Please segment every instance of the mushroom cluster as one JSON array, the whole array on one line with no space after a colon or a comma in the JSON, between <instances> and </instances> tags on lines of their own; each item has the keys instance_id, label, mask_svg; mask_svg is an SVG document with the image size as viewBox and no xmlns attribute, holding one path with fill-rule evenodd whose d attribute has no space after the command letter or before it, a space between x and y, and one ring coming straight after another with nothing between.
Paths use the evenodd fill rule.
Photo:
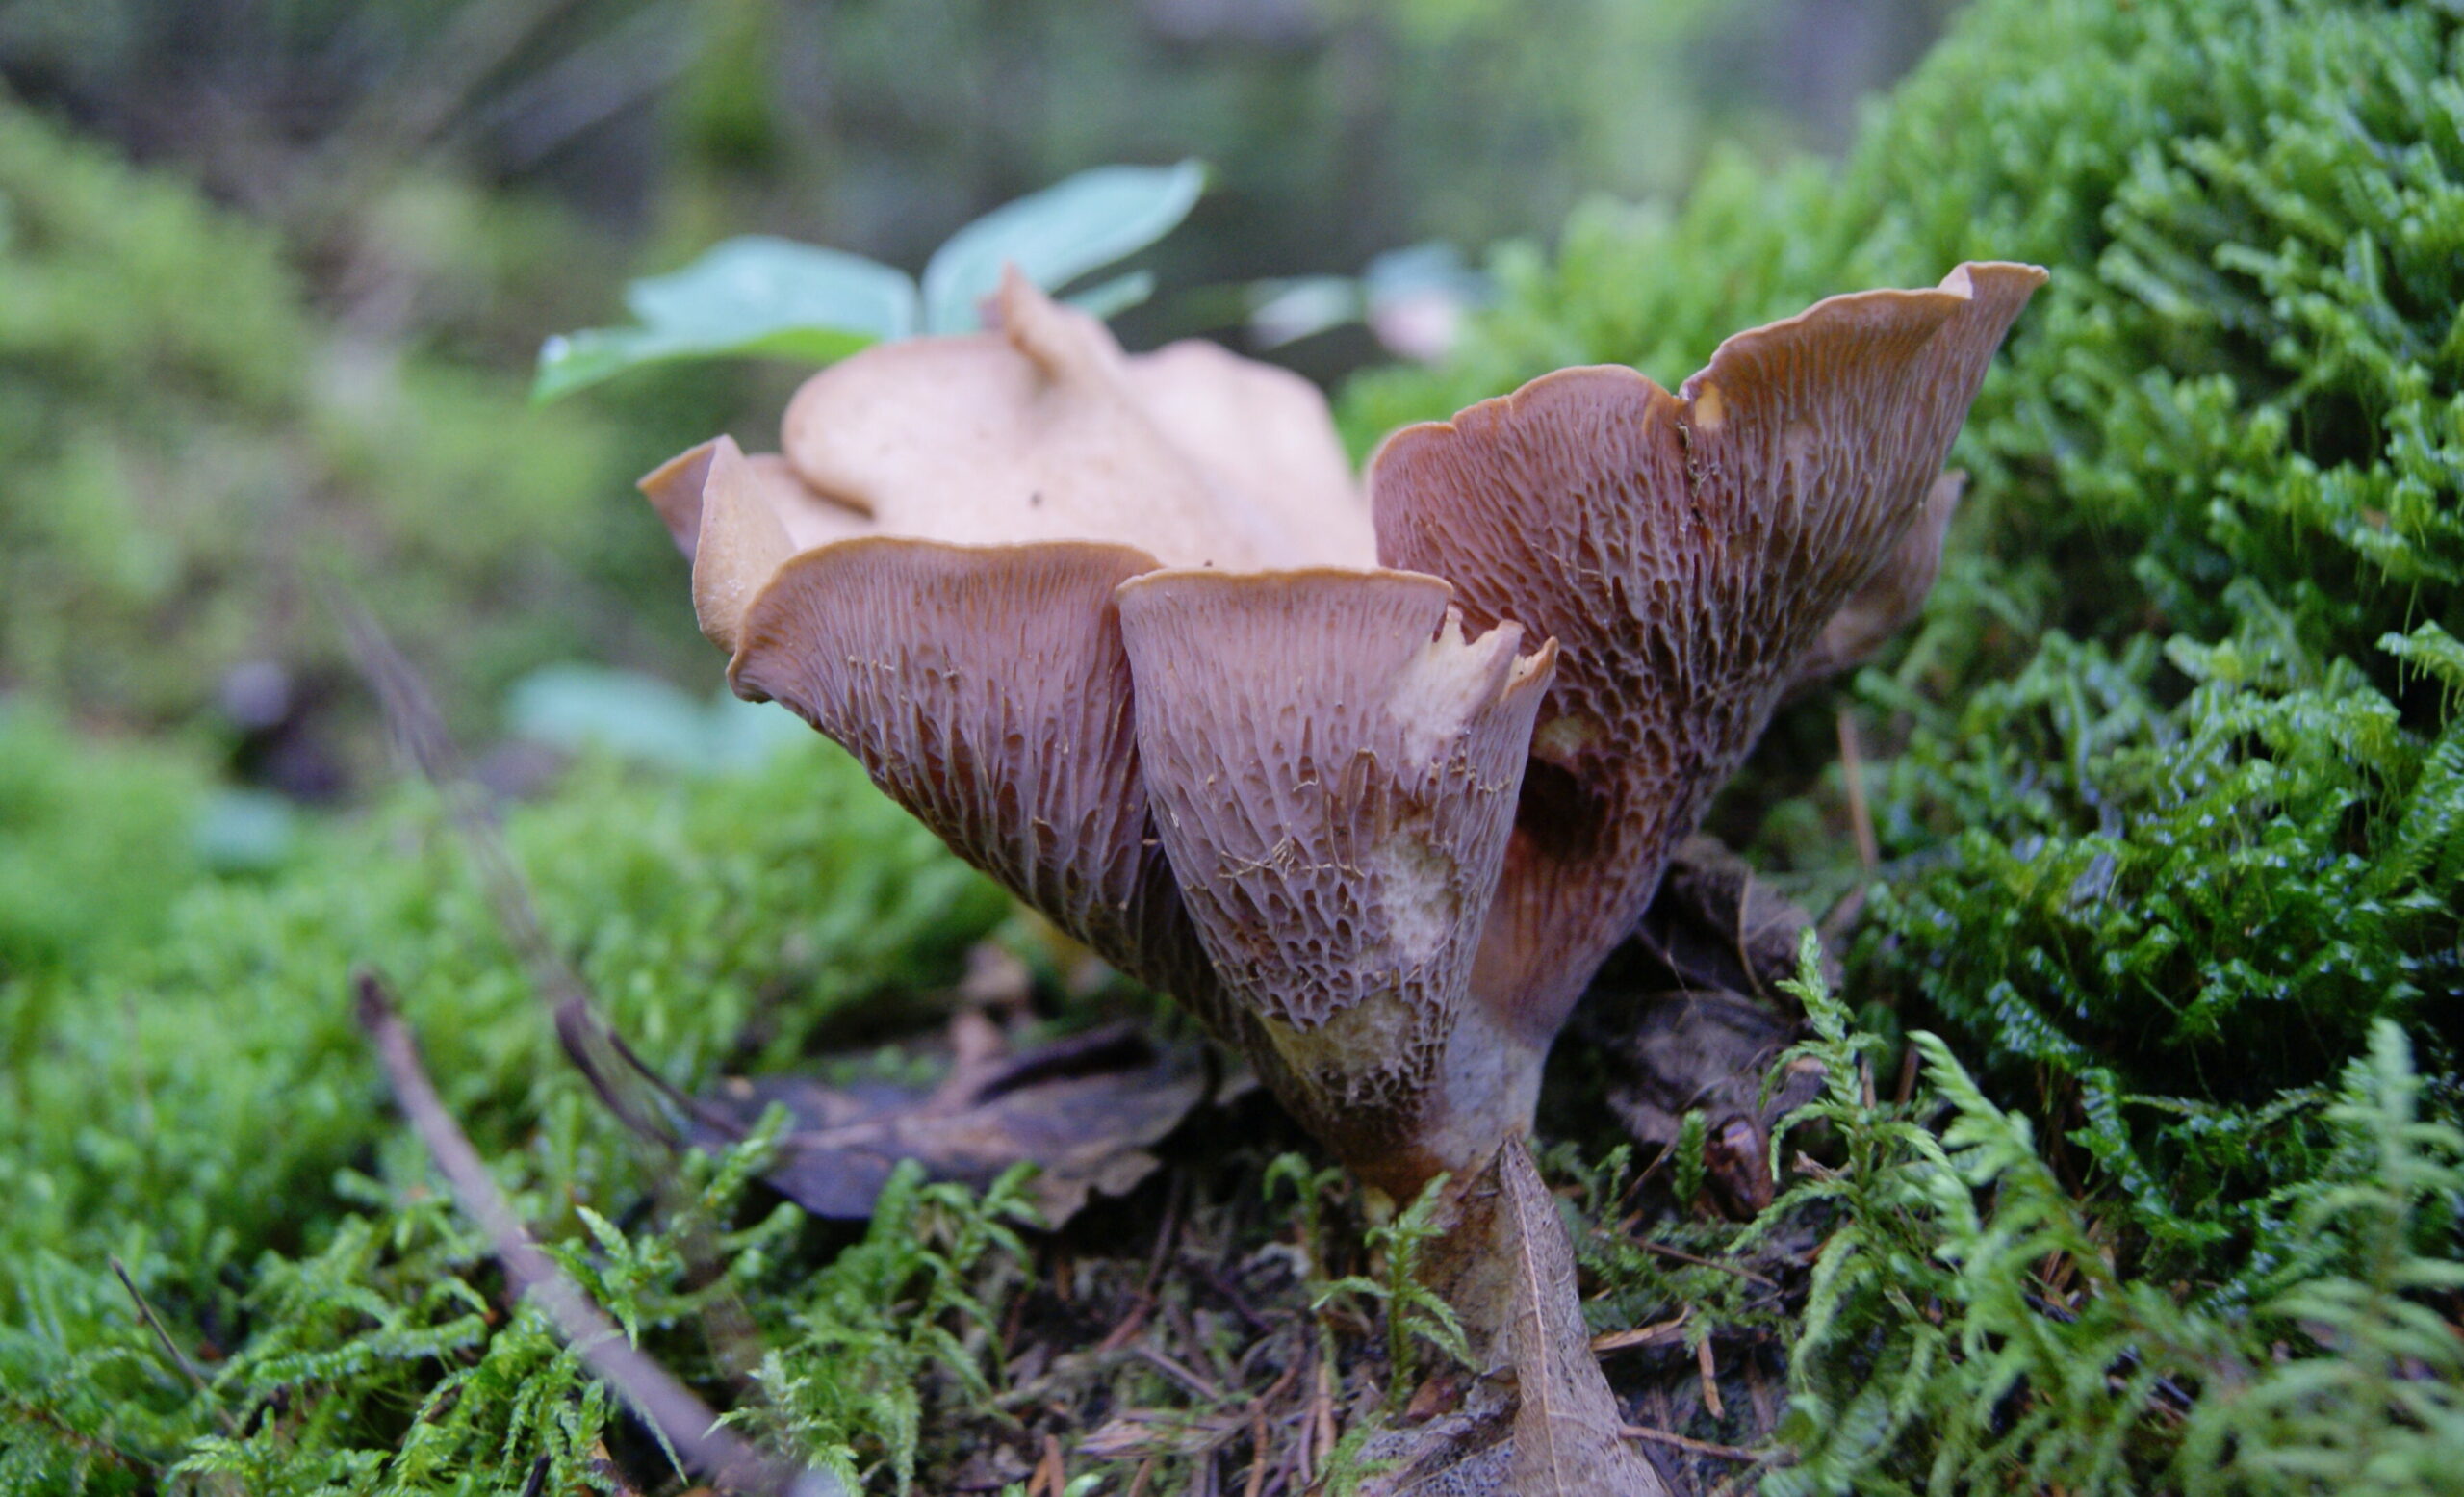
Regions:
<instances>
[{"instance_id":1,"label":"mushroom cluster","mask_svg":"<svg viewBox=\"0 0 2464 1497\"><path fill-rule=\"evenodd\" d=\"M1357 488L1318 392L1296 376L1196 342L1128 356L1101 324L1010 276L992 306L995 331L879 346L813 376L787 407L782 454L746 456L726 437L684 453L642 481L693 567L694 607L739 696L781 702L852 752L885 789L971 862L1119 968L1176 996L1366 1183L1404 1200L1440 1172L1474 1172L1530 1120L1547 1048L1592 974L1643 913L1667 861L1790 689L1870 650L1922 602L1957 489L1941 466L1996 347L2044 272L2027 265L1961 265L1937 289L1847 295L1732 339L1675 395L1625 367L1571 368L1384 442Z\"/></svg>"}]
</instances>

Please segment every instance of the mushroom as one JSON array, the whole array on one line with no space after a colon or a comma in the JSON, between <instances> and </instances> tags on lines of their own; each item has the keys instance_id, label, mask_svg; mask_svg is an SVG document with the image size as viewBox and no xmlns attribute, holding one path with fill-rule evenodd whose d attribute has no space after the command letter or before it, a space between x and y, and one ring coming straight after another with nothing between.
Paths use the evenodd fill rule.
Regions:
<instances>
[{"instance_id":1,"label":"mushroom","mask_svg":"<svg viewBox=\"0 0 2464 1497\"><path fill-rule=\"evenodd\" d=\"M1938 489L1943 460L2005 333L2046 272L2033 266L1983 262L1957 267L1937 289L1834 296L1796 317L1730 337L1676 395L1622 366L1565 369L1441 422L1395 432L1373 458L1369 478L1382 561L1449 578L1470 624L1511 619L1560 643L1561 662L1536 725L1510 847L1471 980L1476 1002L1514 1058L1465 1081L1504 1090L1454 1102L1499 1118L1529 1118L1547 1047L1602 962L1641 917L1668 860L1827 640L1848 648L1894 589L1930 581L1956 489Z\"/></svg>"},{"instance_id":2,"label":"mushroom","mask_svg":"<svg viewBox=\"0 0 2464 1497\"><path fill-rule=\"evenodd\" d=\"M996 299L997 331L878 347L812 377L788 406L783 456L747 456L723 437L654 472L642 485L694 562L694 607L740 696L780 701L852 751L881 786L973 863L1117 967L1176 995L1366 1182L1401 1199L1443 1171L1468 1178L1530 1120L1547 1045L1601 961L1640 916L1668 857L1792 685L1871 645L1922 599L1955 494L1939 469L1993 350L2043 271L1975 263L1930 291L1861 293L1731 339L1675 396L1626 368L1574 368L1385 442L1355 491L1321 397L1295 376L1195 344L1131 357L1096 323L1010 276Z\"/></svg>"},{"instance_id":3,"label":"mushroom","mask_svg":"<svg viewBox=\"0 0 2464 1497\"><path fill-rule=\"evenodd\" d=\"M1415 573L1151 571L1116 592L1133 678L1140 764L1180 894L1222 987L1272 1048L1287 1104L1367 1182L1405 1200L1427 1179L1502 1138L1450 1139L1440 1079L1452 1066L1472 960L1505 849L1533 719L1556 661L1553 642L1521 655L1522 629L1506 621L1467 641L1448 582Z\"/></svg>"}]
</instances>

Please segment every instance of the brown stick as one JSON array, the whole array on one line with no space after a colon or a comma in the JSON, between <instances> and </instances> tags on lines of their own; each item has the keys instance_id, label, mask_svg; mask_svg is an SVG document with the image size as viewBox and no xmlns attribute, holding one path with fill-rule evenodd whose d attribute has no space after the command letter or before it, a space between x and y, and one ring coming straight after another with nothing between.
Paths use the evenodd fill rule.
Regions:
<instances>
[{"instance_id":1,"label":"brown stick","mask_svg":"<svg viewBox=\"0 0 2464 1497\"><path fill-rule=\"evenodd\" d=\"M1835 721L1850 819L1861 868L1870 875L1880 864L1878 840L1867 800L1863 779L1863 761L1859 735L1849 710L1843 707L1836 714Z\"/></svg>"},{"instance_id":2,"label":"brown stick","mask_svg":"<svg viewBox=\"0 0 2464 1497\"><path fill-rule=\"evenodd\" d=\"M137 1286L121 1259L114 1255L108 1258L109 1265L128 1293L143 1324L150 1329L163 1353L210 1402L213 1397L211 1386L200 1371L173 1340ZM215 1412L218 1423L227 1434L234 1432L229 1412L217 1406Z\"/></svg>"},{"instance_id":3,"label":"brown stick","mask_svg":"<svg viewBox=\"0 0 2464 1497\"><path fill-rule=\"evenodd\" d=\"M1779 1287L1775 1280L1749 1270L1694 1254L1646 1239L1632 1239L1635 1245L1653 1253L1696 1266L1731 1274L1765 1287L1775 1289Z\"/></svg>"},{"instance_id":4,"label":"brown stick","mask_svg":"<svg viewBox=\"0 0 2464 1497\"><path fill-rule=\"evenodd\" d=\"M680 1115L728 1140L743 1134L672 1087L633 1053L600 1012L587 986L548 935L526 878L505 841L501 823L484 791L471 778L423 679L372 617L336 587L327 597L399 751L438 794L451 828L479 878L486 900L555 1028L561 1045L609 1110L635 1131L672 1149L684 1143L669 1119Z\"/></svg>"},{"instance_id":5,"label":"brown stick","mask_svg":"<svg viewBox=\"0 0 2464 1497\"><path fill-rule=\"evenodd\" d=\"M1690 1308L1673 1318L1643 1327L1595 1335L1590 1342L1590 1349L1596 1355L1604 1355L1635 1347L1656 1345L1680 1338L1690 1319Z\"/></svg>"},{"instance_id":6,"label":"brown stick","mask_svg":"<svg viewBox=\"0 0 2464 1497\"><path fill-rule=\"evenodd\" d=\"M1725 1410L1716 1379L1716 1365L1711 1340L1707 1335L1695 1348L1702 1393L1705 1405L1714 1419L1725 1419Z\"/></svg>"},{"instance_id":7,"label":"brown stick","mask_svg":"<svg viewBox=\"0 0 2464 1497\"><path fill-rule=\"evenodd\" d=\"M1642 1440L1666 1445L1699 1455L1730 1460L1759 1463L1771 1458L1770 1453L1699 1440L1669 1432L1628 1424L1621 1429L1622 1437L1632 1440Z\"/></svg>"},{"instance_id":8,"label":"brown stick","mask_svg":"<svg viewBox=\"0 0 2464 1497\"><path fill-rule=\"evenodd\" d=\"M850 1497L844 1485L831 1474L772 1458L719 1423L717 1414L626 1337L599 1307L537 1246L438 1097L420 1060L415 1041L375 974L364 971L357 976L356 1017L369 1035L399 1105L462 1210L480 1225L515 1291L537 1304L589 1370L615 1390L690 1471L721 1489L778 1497Z\"/></svg>"}]
</instances>

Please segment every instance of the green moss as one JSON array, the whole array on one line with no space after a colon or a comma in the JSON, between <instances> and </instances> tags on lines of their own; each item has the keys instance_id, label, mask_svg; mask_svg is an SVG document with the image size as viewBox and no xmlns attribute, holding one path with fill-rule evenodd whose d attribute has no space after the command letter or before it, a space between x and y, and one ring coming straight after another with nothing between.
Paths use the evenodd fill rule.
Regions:
<instances>
[{"instance_id":1,"label":"green moss","mask_svg":"<svg viewBox=\"0 0 2464 1497\"><path fill-rule=\"evenodd\" d=\"M0 698L0 980L44 978L94 961L97 954L142 950L163 935L170 901L200 872L192 839L205 801L204 769L175 749L98 744L81 739L41 704Z\"/></svg>"},{"instance_id":2,"label":"green moss","mask_svg":"<svg viewBox=\"0 0 2464 1497\"><path fill-rule=\"evenodd\" d=\"M432 1481L403 1479L402 1490L451 1489L447 1474L479 1455L523 1462L577 1397L604 1413L541 1324L482 1325L464 1280L485 1272L480 1246L440 1211L349 1015L349 973L372 966L395 980L442 1092L483 1149L534 1187L529 1215L553 1239L590 1235L584 1206L616 1217L655 1188L664 1167L624 1148L558 1048L456 846L423 797L409 797L357 829L326 833L289 876L263 885L197 884L176 900L161 942L90 953L73 982L0 983L0 1033L20 1036L0 1088L0 1443L31 1477L9 1490L66 1490L78 1469L106 1489L128 1489L218 1426L214 1416L281 1402L253 1438L264 1460L372 1471L419 1400L446 1400L446 1381L479 1376L509 1395L533 1367L558 1366L555 1409L459 1415ZM513 844L534 880L543 916L639 1051L686 1083L706 1082L723 1058L776 1070L845 1001L884 988L951 981L963 949L1004 914L1006 901L872 789L851 761L817 742L755 774L667 787L593 773L512 823ZM153 1350L106 1263L123 1260L184 1345L222 1348L212 1399L194 1398ZM630 1288L685 1316L681 1263L641 1273ZM776 1236L728 1247L739 1258Z\"/></svg>"},{"instance_id":3,"label":"green moss","mask_svg":"<svg viewBox=\"0 0 2464 1497\"><path fill-rule=\"evenodd\" d=\"M2399 1025L2383 1020L2327 1093L2318 1166L2278 1199L2290 1230L2247 1306L2187 1303L2171 1284L2116 1269L2105 1226L2045 1161L2028 1121L1992 1103L1938 1036L1915 1034L1924 1085L1909 1104L1873 1101L1871 1066L1885 1045L1851 1031L1846 1008L1823 992L1810 949L1799 983L1817 1035L1802 1051L1824 1064L1830 1085L1795 1120L1829 1127L1842 1143L1840 1168L1803 1177L1765 1223L1818 1207L1831 1219L1791 1350L1790 1414L1781 1432L1798 1458L1762 1484L1776 1497L1847 1490L1996 1490L2425 1493L2447 1489L2464 1442L2464 1349L2424 1297L2464 1286L2454 1249L2464 1174L2464 1131L2427 1118L2426 1089Z\"/></svg>"}]
</instances>

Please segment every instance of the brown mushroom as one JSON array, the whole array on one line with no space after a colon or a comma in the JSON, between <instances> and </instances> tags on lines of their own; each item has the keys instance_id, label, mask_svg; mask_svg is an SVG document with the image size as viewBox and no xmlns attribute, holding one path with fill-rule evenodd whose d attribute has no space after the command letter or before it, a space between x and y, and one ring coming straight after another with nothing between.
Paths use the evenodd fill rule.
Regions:
<instances>
[{"instance_id":1,"label":"brown mushroom","mask_svg":"<svg viewBox=\"0 0 2464 1497\"><path fill-rule=\"evenodd\" d=\"M1380 571L1322 400L1293 378L1202 348L1126 356L1101 325L1010 279L991 333L880 347L815 376L790 406L783 457L746 457L725 439L684 455L643 483L694 563L696 610L741 695L781 700L855 753L880 784L971 860L1121 968L1178 995L1357 1171L1399 1197L1438 1171L1473 1171L1531 1118L1542 1058L1574 999L1647 902L1666 859L1793 683L1867 648L1922 599L1956 490L1937 478L1991 351L2043 272L2026 266L1969 265L1933 290L1846 296L1731 340L1677 396L1624 368L1570 369L1386 443L1371 469Z\"/></svg>"},{"instance_id":2,"label":"brown mushroom","mask_svg":"<svg viewBox=\"0 0 2464 1497\"><path fill-rule=\"evenodd\" d=\"M1383 562L1452 580L1468 621L1480 625L1510 617L1557 639L1565 654L1537 723L1509 852L1472 979L1476 999L1533 1073L1575 999L1648 902L1669 855L1749 748L1830 620L1892 556L1919 517L1993 350L2044 272L2031 266L1963 265L1936 290L1834 297L1797 317L1731 338L1677 396L1623 367L1562 370L1452 419L1396 432L1373 460L1370 482ZM1496 1115L1527 1117L1527 1081L1496 1100Z\"/></svg>"},{"instance_id":3,"label":"brown mushroom","mask_svg":"<svg viewBox=\"0 0 2464 1497\"><path fill-rule=\"evenodd\" d=\"M1151 355L1127 356L1095 319L1052 301L1013 271L996 298L997 331L959 337L918 339L870 349L809 379L786 408L783 445L795 472L822 497L870 516L878 532L973 544L1095 538L1138 546L1169 566L1373 565L1375 541L1321 396L1298 376L1197 346L1177 345Z\"/></svg>"},{"instance_id":4,"label":"brown mushroom","mask_svg":"<svg viewBox=\"0 0 2464 1497\"><path fill-rule=\"evenodd\" d=\"M1428 1177L1464 1162L1448 1138L1444 1079L1472 956L1502 857L1534 712L1554 663L1554 644L1518 656L1523 631L1507 622L1467 641L1445 581L1410 573L1321 571L1257 574L1159 570L1124 582L1117 595L1134 683L1141 765L1177 884L1226 995L1254 1017L1288 1078L1286 1101L1362 1178L1406 1200ZM1483 1118L1474 1148L1496 1146Z\"/></svg>"},{"instance_id":5,"label":"brown mushroom","mask_svg":"<svg viewBox=\"0 0 2464 1497\"><path fill-rule=\"evenodd\" d=\"M1965 486L1965 474L1953 472L1938 477L1921 511L1880 568L1849 597L1824 626L1814 645L1798 661L1786 693L1790 698L1869 658L1919 614L1939 572L1948 529Z\"/></svg>"}]
</instances>

